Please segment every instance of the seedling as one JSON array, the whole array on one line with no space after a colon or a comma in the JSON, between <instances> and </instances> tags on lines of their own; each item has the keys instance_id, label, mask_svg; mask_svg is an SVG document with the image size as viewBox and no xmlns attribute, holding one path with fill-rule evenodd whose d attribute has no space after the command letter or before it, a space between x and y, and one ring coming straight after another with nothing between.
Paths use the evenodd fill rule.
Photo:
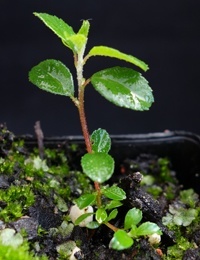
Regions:
<instances>
[{"instance_id":1,"label":"seedling","mask_svg":"<svg viewBox=\"0 0 200 260\"><path fill-rule=\"evenodd\" d=\"M129 237L129 241L133 241L131 237L134 233L131 222L127 227L125 221L125 230L119 229L108 223L111 219L115 218L118 212L116 208L122 205L121 201L126 198L125 192L120 188L116 186L108 187L103 187L102 184L111 178L114 171L114 160L109 154L111 146L111 140L109 135L106 130L100 129L96 130L90 135L88 130L84 106L84 95L86 87L91 83L95 90L101 94L104 98L118 106L140 111L148 110L152 104L154 100L151 89L148 84L147 80L138 72L133 69L119 66L105 69L97 72L86 79L83 75L83 68L90 58L94 56L105 56L126 61L136 66L145 71L148 69L148 65L134 56L125 54L113 48L105 46L95 46L85 55L86 47L90 25L89 20L84 20L78 32L74 32L73 28L58 17L43 13L33 13L48 27L59 37L64 45L72 51L76 70L77 88L77 97L75 94L74 79L69 69L60 61L51 59L44 61L33 67L29 74L29 78L31 82L41 89L52 93L66 96L71 99L78 110L87 152L82 158L81 163L84 173L94 182L95 190L94 194L83 194L76 202L79 209L82 210L92 205L97 208L96 212L83 214L75 220L75 224L83 223L83 220L94 214L96 220L88 223L86 227L95 228L104 223L116 233L111 243L112 247L118 249L124 249L130 247L132 243L123 245L123 241ZM109 201L105 206L102 202L102 196L106 197ZM119 247L115 247L116 243L118 243ZM132 231L125 231L130 228ZM132 217L130 221L135 221Z\"/></svg>"}]
</instances>

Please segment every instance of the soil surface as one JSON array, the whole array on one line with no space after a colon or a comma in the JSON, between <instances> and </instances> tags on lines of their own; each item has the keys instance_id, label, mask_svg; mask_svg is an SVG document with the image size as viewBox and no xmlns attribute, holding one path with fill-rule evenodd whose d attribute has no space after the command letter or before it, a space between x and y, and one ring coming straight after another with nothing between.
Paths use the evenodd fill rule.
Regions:
<instances>
[{"instance_id":1,"label":"soil surface","mask_svg":"<svg viewBox=\"0 0 200 260\"><path fill-rule=\"evenodd\" d=\"M69 211L75 199L85 192L89 193L93 191L93 183L85 177L81 171L80 162L81 155L85 153L84 149L79 150L79 146L67 142L56 143L54 147L49 147L44 143L42 154L37 142L28 142L21 138L17 138L1 124L0 135L0 251L6 246L12 248L12 242L6 244L2 235L4 230L13 230L22 237L22 242L17 245L31 256L23 259L68 259L66 248L73 243L80 249L71 259L111 260L120 259L156 259L200 259L200 204L198 195L191 189L185 189L177 179L169 158L160 158L156 155L147 153L139 154L133 158L131 156L117 163L116 173L108 183L111 184L116 183L126 191L127 198L123 202L123 206L119 207L117 217L110 222L118 228L123 227L124 216L128 210L135 207L141 209L143 214L142 222L149 221L156 223L162 231L161 242L155 245L150 244L147 237L141 237L135 240L133 245L130 249L119 251L109 249L109 243L113 236L113 231L103 224L98 229L92 230L73 225L69 218ZM0 252L1 260L4 259Z\"/></svg>"}]
</instances>

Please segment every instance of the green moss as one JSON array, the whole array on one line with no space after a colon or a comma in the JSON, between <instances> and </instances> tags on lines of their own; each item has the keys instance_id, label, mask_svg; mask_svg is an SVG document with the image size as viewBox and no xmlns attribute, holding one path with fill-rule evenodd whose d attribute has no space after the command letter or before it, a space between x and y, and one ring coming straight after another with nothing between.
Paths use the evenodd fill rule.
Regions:
<instances>
[{"instance_id":1,"label":"green moss","mask_svg":"<svg viewBox=\"0 0 200 260\"><path fill-rule=\"evenodd\" d=\"M187 249L191 249L194 248L194 244L190 242L185 238L184 237L180 237L177 242L174 246L168 247L167 252L167 256L163 258L167 260L179 259L183 259L183 255L184 253Z\"/></svg>"},{"instance_id":2,"label":"green moss","mask_svg":"<svg viewBox=\"0 0 200 260\"><path fill-rule=\"evenodd\" d=\"M172 173L170 167L170 162L168 158L159 158L158 163L158 164L160 168L160 173L159 177L161 182L169 182L174 183L175 181L174 176L172 176Z\"/></svg>"},{"instance_id":3,"label":"green moss","mask_svg":"<svg viewBox=\"0 0 200 260\"><path fill-rule=\"evenodd\" d=\"M40 256L34 256L33 254L29 253L26 246L22 246L15 248L11 246L5 245L0 244L0 260L47 260L47 257L43 256L39 257Z\"/></svg>"},{"instance_id":4,"label":"green moss","mask_svg":"<svg viewBox=\"0 0 200 260\"><path fill-rule=\"evenodd\" d=\"M147 188L147 192L151 194L156 200L162 192L162 188L156 185L153 185Z\"/></svg>"},{"instance_id":5,"label":"green moss","mask_svg":"<svg viewBox=\"0 0 200 260\"><path fill-rule=\"evenodd\" d=\"M186 205L192 208L194 208L196 205L198 201L198 194L195 193L193 189L186 189L188 190L184 190L180 192L180 200Z\"/></svg>"},{"instance_id":6,"label":"green moss","mask_svg":"<svg viewBox=\"0 0 200 260\"><path fill-rule=\"evenodd\" d=\"M12 221L22 216L24 211L30 207L34 203L35 199L35 197L32 191L29 186L16 186L12 185L6 190L0 190L0 201L4 202L6 206L1 209L0 214L1 219L5 221L5 222Z\"/></svg>"}]
</instances>

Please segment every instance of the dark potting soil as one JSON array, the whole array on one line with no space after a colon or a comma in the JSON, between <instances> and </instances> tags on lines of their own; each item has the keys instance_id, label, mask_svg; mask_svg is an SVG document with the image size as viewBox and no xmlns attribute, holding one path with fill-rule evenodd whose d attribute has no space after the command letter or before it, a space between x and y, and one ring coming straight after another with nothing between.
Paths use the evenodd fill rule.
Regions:
<instances>
[{"instance_id":1,"label":"dark potting soil","mask_svg":"<svg viewBox=\"0 0 200 260\"><path fill-rule=\"evenodd\" d=\"M67 142L62 142L51 149L45 146L43 161L36 143L27 145L23 138L16 139L12 133L7 130L5 126L1 125L0 132L0 234L7 229L14 229L15 235L20 233L23 238L23 243L19 244L18 249L23 248L34 256L25 259L39 259L44 255L48 259L67 259L65 248L74 241L81 250L75 254L76 259L102 260L129 259L170 259L200 259L200 202L197 194L191 190L184 191L182 185L178 181L170 161L166 158L161 158L153 154L140 154L133 158L129 157L117 164L116 172L108 184L116 183L126 191L127 198L123 202L123 206L119 207L117 217L110 222L117 227L122 228L125 215L128 210L134 207L141 209L143 214L142 222L149 221L156 223L162 231L161 242L155 246L150 244L146 236L135 240L133 246L129 249L121 251L109 249L109 244L114 232L104 225L95 230L73 226L68 216L70 208L74 199L79 197L84 192L93 192L93 184L81 173L80 158L85 151L77 146ZM13 247L8 242L7 246L0 236L0 259L4 259L1 254L4 246Z\"/></svg>"}]
</instances>

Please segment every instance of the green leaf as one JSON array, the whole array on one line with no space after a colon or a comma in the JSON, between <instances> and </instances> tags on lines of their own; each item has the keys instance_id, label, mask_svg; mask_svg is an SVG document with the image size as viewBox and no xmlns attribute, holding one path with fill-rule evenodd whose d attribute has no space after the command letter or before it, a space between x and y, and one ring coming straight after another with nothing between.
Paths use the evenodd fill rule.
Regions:
<instances>
[{"instance_id":1,"label":"green leaf","mask_svg":"<svg viewBox=\"0 0 200 260\"><path fill-rule=\"evenodd\" d=\"M87 228L92 229L97 229L100 225L98 222L94 221L90 222L86 225Z\"/></svg>"},{"instance_id":2,"label":"green leaf","mask_svg":"<svg viewBox=\"0 0 200 260\"><path fill-rule=\"evenodd\" d=\"M106 221L108 222L113 219L115 219L118 213L118 211L119 210L115 209L111 211Z\"/></svg>"},{"instance_id":3,"label":"green leaf","mask_svg":"<svg viewBox=\"0 0 200 260\"><path fill-rule=\"evenodd\" d=\"M142 212L141 210L136 208L131 208L133 209L130 209L127 213L125 217L124 226L125 229L130 229L133 225L137 225L142 219Z\"/></svg>"},{"instance_id":4,"label":"green leaf","mask_svg":"<svg viewBox=\"0 0 200 260\"><path fill-rule=\"evenodd\" d=\"M81 28L79 29L78 34L83 34L87 39L88 35L90 26L90 24L88 20L83 20Z\"/></svg>"},{"instance_id":5,"label":"green leaf","mask_svg":"<svg viewBox=\"0 0 200 260\"><path fill-rule=\"evenodd\" d=\"M78 225L84 220L88 217L94 214L95 213L86 213L84 214L83 214L77 218L75 222L74 221L74 225Z\"/></svg>"},{"instance_id":6,"label":"green leaf","mask_svg":"<svg viewBox=\"0 0 200 260\"><path fill-rule=\"evenodd\" d=\"M111 145L111 139L109 135L106 130L102 129L98 129L93 132L91 136L92 146L92 150L95 152L99 152L108 153L110 149Z\"/></svg>"},{"instance_id":7,"label":"green leaf","mask_svg":"<svg viewBox=\"0 0 200 260\"><path fill-rule=\"evenodd\" d=\"M96 73L91 77L91 82L95 89L105 98L111 102L118 106L140 111L147 110L152 104L154 100L152 93L152 89L149 86L147 81L140 73L128 68L116 67L103 70Z\"/></svg>"},{"instance_id":8,"label":"green leaf","mask_svg":"<svg viewBox=\"0 0 200 260\"><path fill-rule=\"evenodd\" d=\"M29 73L29 80L34 84L41 89L51 93L56 94L72 97L74 96L74 88L73 79L71 74L69 70L62 62L55 60L49 59L51 60L46 60L33 67Z\"/></svg>"},{"instance_id":9,"label":"green leaf","mask_svg":"<svg viewBox=\"0 0 200 260\"><path fill-rule=\"evenodd\" d=\"M69 37L75 34L71 26L70 26L61 19L53 15L51 15L44 13L40 13L34 12L35 17L36 16L43 21L45 25L51 29L56 35L64 41Z\"/></svg>"},{"instance_id":10,"label":"green leaf","mask_svg":"<svg viewBox=\"0 0 200 260\"><path fill-rule=\"evenodd\" d=\"M96 219L99 224L103 223L107 218L107 213L105 209L103 208L98 208L95 215Z\"/></svg>"},{"instance_id":11,"label":"green leaf","mask_svg":"<svg viewBox=\"0 0 200 260\"><path fill-rule=\"evenodd\" d=\"M77 199L75 201L79 208L81 209L85 208L90 205L93 204L96 198L96 195L92 194L85 194L81 196Z\"/></svg>"},{"instance_id":12,"label":"green leaf","mask_svg":"<svg viewBox=\"0 0 200 260\"><path fill-rule=\"evenodd\" d=\"M150 235L155 233L159 234L163 234L162 233L158 225L154 223L150 222L146 222L142 224L137 228L137 236L143 236Z\"/></svg>"},{"instance_id":13,"label":"green leaf","mask_svg":"<svg viewBox=\"0 0 200 260\"><path fill-rule=\"evenodd\" d=\"M86 48L85 47L85 46L87 42L87 38L84 35L80 34L76 34L71 36L70 37L66 39L68 40L63 41L64 44L71 49L76 53L80 53L81 50Z\"/></svg>"},{"instance_id":14,"label":"green leaf","mask_svg":"<svg viewBox=\"0 0 200 260\"><path fill-rule=\"evenodd\" d=\"M114 169L114 162L113 158L109 155L105 153L88 153L84 155L81 160L81 164L84 172L89 178L95 182L102 183L106 181L112 176Z\"/></svg>"},{"instance_id":15,"label":"green leaf","mask_svg":"<svg viewBox=\"0 0 200 260\"><path fill-rule=\"evenodd\" d=\"M111 209L122 206L124 204L117 200L113 200L111 201L107 204L106 205L105 209Z\"/></svg>"},{"instance_id":16,"label":"green leaf","mask_svg":"<svg viewBox=\"0 0 200 260\"><path fill-rule=\"evenodd\" d=\"M109 247L116 250L123 250L131 247L132 246L134 241L133 240L124 230L119 230L115 232L113 237L111 241L110 242Z\"/></svg>"},{"instance_id":17,"label":"green leaf","mask_svg":"<svg viewBox=\"0 0 200 260\"><path fill-rule=\"evenodd\" d=\"M105 189L104 191L103 189L103 194L107 197L114 200L122 200L126 199L126 195L125 191L117 186L114 185L110 187Z\"/></svg>"},{"instance_id":18,"label":"green leaf","mask_svg":"<svg viewBox=\"0 0 200 260\"><path fill-rule=\"evenodd\" d=\"M88 58L92 56L105 56L113 58L115 58L129 62L139 67L145 71L148 70L148 65L146 64L142 61L135 57L131 55L128 55L117 50L116 49L105 46L94 46L90 51L87 56Z\"/></svg>"}]
</instances>

